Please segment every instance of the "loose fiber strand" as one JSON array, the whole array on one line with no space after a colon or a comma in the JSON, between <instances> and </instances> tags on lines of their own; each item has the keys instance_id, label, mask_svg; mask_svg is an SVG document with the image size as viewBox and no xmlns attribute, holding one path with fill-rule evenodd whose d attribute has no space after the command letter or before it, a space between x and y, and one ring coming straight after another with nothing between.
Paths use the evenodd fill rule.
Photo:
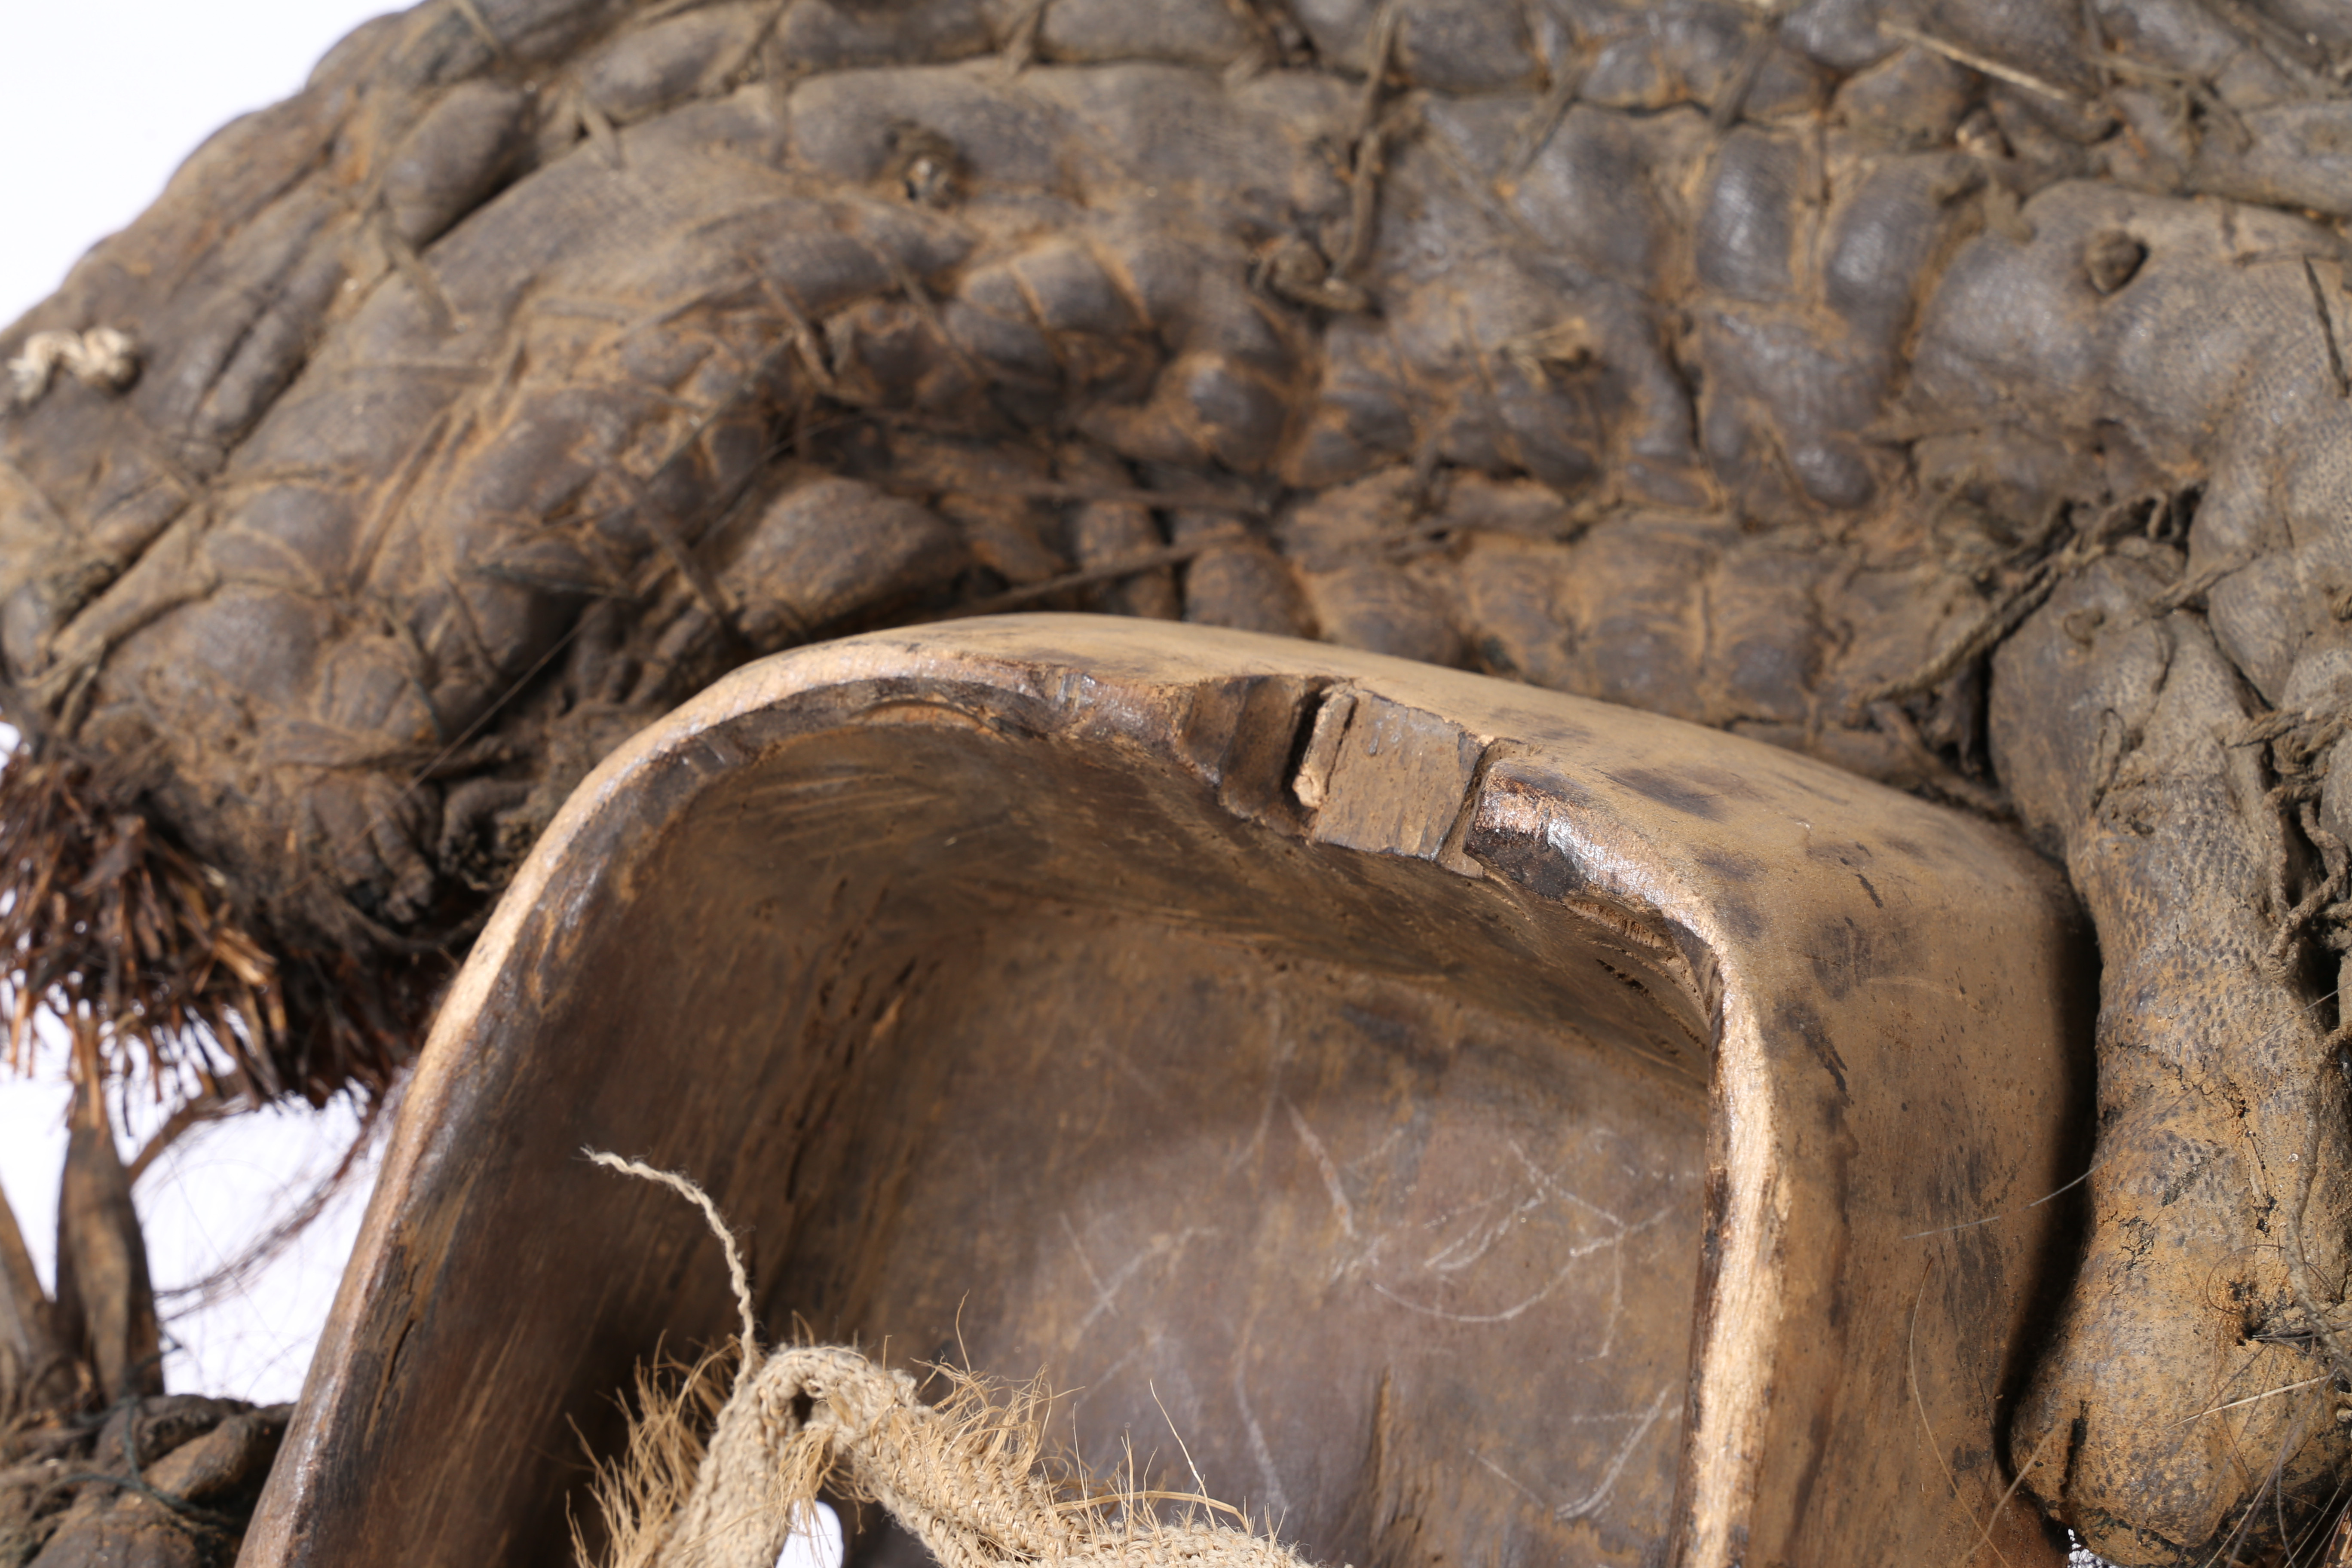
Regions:
<instances>
[{"instance_id":1,"label":"loose fiber strand","mask_svg":"<svg viewBox=\"0 0 2352 1568\"><path fill-rule=\"evenodd\" d=\"M629 1439L618 1461L597 1464L593 1494L606 1522L601 1559L575 1525L573 1545L582 1568L770 1568L821 1490L879 1504L946 1568L1001 1568L1010 1560L1090 1568L1307 1568L1305 1561L1274 1540L1213 1521L1220 1514L1246 1522L1241 1510L1202 1494L1143 1489L1130 1470L1120 1486L1095 1487L1082 1471L1051 1474L1043 1427L1053 1396L1041 1376L999 1396L976 1374L942 1368L949 1390L937 1406L920 1402L914 1379L845 1347L802 1344L760 1353L747 1275L739 1248L715 1203L687 1176L590 1150L596 1163L672 1187L700 1207L723 1246L741 1321L741 1356L727 1397L718 1398L724 1354L706 1357L672 1385L652 1373L639 1373ZM1186 1504L1183 1519L1163 1521L1150 1505L1161 1500Z\"/></svg>"}]
</instances>

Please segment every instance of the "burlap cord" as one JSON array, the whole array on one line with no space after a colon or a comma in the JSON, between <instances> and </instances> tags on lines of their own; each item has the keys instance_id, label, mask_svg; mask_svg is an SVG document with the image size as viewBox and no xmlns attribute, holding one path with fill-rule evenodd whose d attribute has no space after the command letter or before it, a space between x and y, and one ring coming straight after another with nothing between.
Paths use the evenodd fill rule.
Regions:
<instances>
[{"instance_id":1,"label":"burlap cord","mask_svg":"<svg viewBox=\"0 0 2352 1568\"><path fill-rule=\"evenodd\" d=\"M604 1568L772 1568L796 1523L821 1489L879 1504L946 1568L994 1568L1008 1563L1131 1565L1201 1564L1207 1568L1306 1568L1305 1560L1268 1538L1202 1516L1220 1513L1247 1523L1240 1510L1201 1495L1096 1488L1048 1473L1040 1440L1045 1396L1034 1384L999 1404L977 1379L957 1377L940 1406L922 1404L911 1375L881 1367L851 1348L814 1345L761 1351L740 1254L710 1200L687 1177L592 1150L595 1163L675 1188L702 1206L724 1246L743 1321L741 1360L705 1447L693 1417L710 1364L667 1397L643 1381L626 1459L600 1468L597 1492L610 1535ZM1187 1505L1184 1518L1161 1520L1152 1505L1168 1500Z\"/></svg>"}]
</instances>

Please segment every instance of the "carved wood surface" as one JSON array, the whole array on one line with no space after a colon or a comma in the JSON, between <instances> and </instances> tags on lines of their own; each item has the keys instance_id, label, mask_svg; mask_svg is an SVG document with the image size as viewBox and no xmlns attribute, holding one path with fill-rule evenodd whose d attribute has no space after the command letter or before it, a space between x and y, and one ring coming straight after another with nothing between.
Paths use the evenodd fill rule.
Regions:
<instances>
[{"instance_id":1,"label":"carved wood surface","mask_svg":"<svg viewBox=\"0 0 2352 1568\"><path fill-rule=\"evenodd\" d=\"M670 1196L589 1168L583 1143L693 1172L748 1237L770 1331L861 1340L898 1363L950 1357L1080 1388L1069 1429L1085 1455L1184 1479L1171 1422L1213 1493L1269 1511L1318 1560L1705 1563L1957 1560L1988 1528L2011 1563L2058 1562L2036 1521L2011 1506L1994 1438L2037 1296L2061 1276L2074 1215L2040 1199L2081 1169L2086 952L2055 874L2006 834L1780 750L1650 715L1396 660L1236 633L1067 616L1023 616L850 639L748 666L625 746L588 779L517 878L445 1005L402 1114L359 1251L244 1559L249 1568L558 1558L578 1429L608 1446L634 1360L722 1335L730 1314L715 1247Z\"/></svg>"}]
</instances>

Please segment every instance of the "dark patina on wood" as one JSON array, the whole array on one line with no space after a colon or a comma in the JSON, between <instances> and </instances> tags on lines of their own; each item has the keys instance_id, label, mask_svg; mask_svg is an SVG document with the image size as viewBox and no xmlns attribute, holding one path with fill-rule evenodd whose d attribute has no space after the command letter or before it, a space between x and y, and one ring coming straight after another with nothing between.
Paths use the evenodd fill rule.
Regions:
<instances>
[{"instance_id":1,"label":"dark patina on wood","mask_svg":"<svg viewBox=\"0 0 2352 1568\"><path fill-rule=\"evenodd\" d=\"M2086 951L2056 876L2008 835L1782 751L1656 717L1419 665L1243 634L1060 616L857 637L750 666L635 740L588 780L517 878L446 1005L408 1096L357 1258L244 1559L250 1568L560 1558L577 1440L614 1441L613 1394L656 1343L717 1340L732 1315L714 1244L672 1196L591 1169L583 1143L696 1172L750 1241L766 1321L923 1357L1050 1373L1078 1395L1074 1437L1098 1465L1131 1433L1140 1458L1181 1478L1171 1419L1213 1493L1268 1511L1318 1560L1708 1564L1957 1559L1988 1528L2011 1563L2058 1562L2037 1521L2005 1498L1999 1424L2023 1375L2030 1310L2070 1262L2070 1209L2032 1203L2080 1172Z\"/></svg>"}]
</instances>

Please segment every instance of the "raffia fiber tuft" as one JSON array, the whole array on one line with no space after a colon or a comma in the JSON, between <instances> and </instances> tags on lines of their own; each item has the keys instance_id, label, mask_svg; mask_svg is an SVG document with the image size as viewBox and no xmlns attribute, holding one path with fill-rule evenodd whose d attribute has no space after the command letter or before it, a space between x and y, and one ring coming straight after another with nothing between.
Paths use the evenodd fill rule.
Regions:
<instances>
[{"instance_id":1,"label":"raffia fiber tuft","mask_svg":"<svg viewBox=\"0 0 2352 1568\"><path fill-rule=\"evenodd\" d=\"M1240 1511L1207 1497L1090 1486L1083 1476L1056 1477L1046 1463L1042 1416L1051 1399L1041 1382L1018 1386L1001 1403L978 1377L951 1373L949 1395L936 1407L920 1402L914 1379L843 1346L801 1345L763 1352L748 1325L730 1389L722 1357L705 1358L673 1389L643 1372L626 1455L598 1468L595 1495L606 1525L607 1545L600 1560L574 1529L574 1547L582 1568L772 1568L803 1511L824 1490L881 1506L946 1568L1000 1568L1017 1563L1108 1568L1307 1568L1304 1560L1271 1539L1208 1517L1219 1514L1247 1523ZM677 1188L703 1207L727 1247L746 1325L753 1310L733 1241L709 1199L685 1176L590 1151L596 1163ZM1160 1518L1160 1502L1187 1505L1181 1519ZM698 1436L717 1412L707 1446Z\"/></svg>"},{"instance_id":2,"label":"raffia fiber tuft","mask_svg":"<svg viewBox=\"0 0 2352 1568\"><path fill-rule=\"evenodd\" d=\"M37 1062L33 1019L44 1009L66 1023L76 1038L92 1042L109 1079L143 1078L184 1102L209 1096L263 1101L296 1094L317 1105L349 1089L368 1101L387 1091L409 1054L447 964L445 954L401 957L291 947L278 936L268 912L236 898L230 879L159 829L132 773L30 735L0 763L0 1013L7 1022L0 1068L29 1072Z\"/></svg>"},{"instance_id":3,"label":"raffia fiber tuft","mask_svg":"<svg viewBox=\"0 0 2352 1568\"><path fill-rule=\"evenodd\" d=\"M27 746L0 762L0 998L7 1010L6 1060L17 1071L29 1068L32 1018L45 1007L82 1034L102 1035L118 1073L142 1068L157 1081L186 1078L185 1089L210 1089L215 1074L240 1074L265 1094L277 1089L270 1047L287 1029L277 963L233 908L223 879L154 832L142 814L113 795L84 763Z\"/></svg>"}]
</instances>

